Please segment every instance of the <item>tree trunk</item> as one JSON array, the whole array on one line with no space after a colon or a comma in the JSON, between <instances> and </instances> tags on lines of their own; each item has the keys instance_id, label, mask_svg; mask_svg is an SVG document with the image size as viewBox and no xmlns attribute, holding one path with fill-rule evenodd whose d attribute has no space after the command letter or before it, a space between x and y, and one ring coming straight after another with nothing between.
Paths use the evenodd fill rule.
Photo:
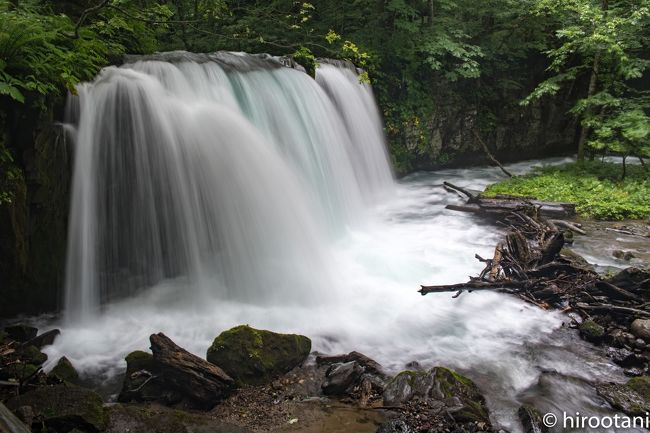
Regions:
<instances>
[{"instance_id":1,"label":"tree trunk","mask_svg":"<svg viewBox=\"0 0 650 433\"><path fill-rule=\"evenodd\" d=\"M594 57L588 90L587 95L587 99L591 98L596 92L601 53L597 52ZM582 125L578 145L578 161L580 162L584 161L586 144L590 131L589 127ZM584 117L586 118L590 117L591 109L588 107Z\"/></svg>"},{"instance_id":2,"label":"tree trunk","mask_svg":"<svg viewBox=\"0 0 650 433\"><path fill-rule=\"evenodd\" d=\"M428 0L428 24L430 28L433 28L434 8L434 5L433 0Z\"/></svg>"},{"instance_id":3,"label":"tree trunk","mask_svg":"<svg viewBox=\"0 0 650 433\"><path fill-rule=\"evenodd\" d=\"M597 51L594 56L592 68L587 95L587 99L591 98L595 93L597 88L598 78L600 66L601 52ZM580 162L584 161L586 143L590 133L589 127L582 126L578 144L578 161ZM602 0L601 5L603 15L607 16L608 6L608 0ZM591 109L588 107L584 117L587 118L591 116Z\"/></svg>"}]
</instances>

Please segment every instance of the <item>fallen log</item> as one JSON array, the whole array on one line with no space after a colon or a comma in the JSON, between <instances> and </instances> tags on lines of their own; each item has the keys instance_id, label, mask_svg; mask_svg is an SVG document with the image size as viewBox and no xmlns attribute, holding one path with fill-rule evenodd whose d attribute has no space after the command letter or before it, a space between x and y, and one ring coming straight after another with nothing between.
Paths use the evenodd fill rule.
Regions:
<instances>
[{"instance_id":1,"label":"fallen log","mask_svg":"<svg viewBox=\"0 0 650 433\"><path fill-rule=\"evenodd\" d=\"M552 219L548 221L548 222L560 227L563 227L581 235L585 235L588 233L587 232L581 229L577 224L562 220L554 219Z\"/></svg>"},{"instance_id":2,"label":"fallen log","mask_svg":"<svg viewBox=\"0 0 650 433\"><path fill-rule=\"evenodd\" d=\"M646 317L650 317L650 312L634 308L629 307L617 306L609 304L598 304L576 303L576 307L585 310L599 311L608 312L615 312L624 314L631 315Z\"/></svg>"},{"instance_id":3,"label":"fallen log","mask_svg":"<svg viewBox=\"0 0 650 433\"><path fill-rule=\"evenodd\" d=\"M642 298L624 289L618 287L610 283L603 281L599 281L595 283L595 288L602 293L613 299L624 300L630 301L643 302Z\"/></svg>"},{"instance_id":4,"label":"fallen log","mask_svg":"<svg viewBox=\"0 0 650 433\"><path fill-rule=\"evenodd\" d=\"M444 181L443 184L445 187L450 188L458 192L459 192L468 197L468 203L471 203L477 200L480 195L480 191L471 190L463 188L446 181Z\"/></svg>"},{"instance_id":5,"label":"fallen log","mask_svg":"<svg viewBox=\"0 0 650 433\"><path fill-rule=\"evenodd\" d=\"M235 386L235 381L220 368L188 352L177 345L163 333L150 335L151 348L154 362L158 365L166 383L172 386L199 406L207 408L211 408L226 397Z\"/></svg>"},{"instance_id":6,"label":"fallen log","mask_svg":"<svg viewBox=\"0 0 650 433\"><path fill-rule=\"evenodd\" d=\"M467 204L461 205L447 205L446 208L452 210L482 214L489 216L495 216L506 215L516 211L531 207L537 207L541 216L552 218L563 218L575 216L575 207L567 203L559 203L543 202L535 200L529 201L511 199L489 198L480 197L475 199L469 200Z\"/></svg>"},{"instance_id":7,"label":"fallen log","mask_svg":"<svg viewBox=\"0 0 650 433\"><path fill-rule=\"evenodd\" d=\"M5 433L31 433L31 428L27 426L10 411L4 404L0 402L0 432Z\"/></svg>"},{"instance_id":8,"label":"fallen log","mask_svg":"<svg viewBox=\"0 0 650 433\"><path fill-rule=\"evenodd\" d=\"M465 283L454 284L448 285L438 285L428 286L422 285L419 291L423 296L430 293L438 293L458 291L469 290L467 291L484 290L517 289L521 289L533 284L532 282L510 281L487 282L485 281L472 281Z\"/></svg>"}]
</instances>

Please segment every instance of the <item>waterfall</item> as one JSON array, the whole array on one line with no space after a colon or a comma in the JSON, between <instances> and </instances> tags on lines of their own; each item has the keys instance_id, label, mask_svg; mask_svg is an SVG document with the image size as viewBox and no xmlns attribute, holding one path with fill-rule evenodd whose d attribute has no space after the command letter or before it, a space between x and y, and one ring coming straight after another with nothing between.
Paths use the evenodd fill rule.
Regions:
<instances>
[{"instance_id":1,"label":"waterfall","mask_svg":"<svg viewBox=\"0 0 650 433\"><path fill-rule=\"evenodd\" d=\"M106 67L93 82L80 85L75 100L78 117L72 127L76 146L68 246L65 311L71 321L95 316L103 303L130 295L168 279L187 280L185 297L222 299L265 304L281 302L318 302L318 295L330 291L328 243L357 220L365 208L392 189L393 179L386 153L380 117L368 85L360 83L354 70L344 64L320 64L316 81L299 70L284 66L279 59L235 53L196 55L179 52L135 59L122 67Z\"/></svg>"}]
</instances>

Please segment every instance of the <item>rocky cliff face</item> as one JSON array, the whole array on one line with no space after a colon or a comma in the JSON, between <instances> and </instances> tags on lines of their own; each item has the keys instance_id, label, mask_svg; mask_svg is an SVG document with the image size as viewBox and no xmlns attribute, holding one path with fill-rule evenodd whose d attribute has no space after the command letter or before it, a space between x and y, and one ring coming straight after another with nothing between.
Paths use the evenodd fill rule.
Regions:
<instances>
[{"instance_id":1,"label":"rocky cliff face","mask_svg":"<svg viewBox=\"0 0 650 433\"><path fill-rule=\"evenodd\" d=\"M434 109L426 118L406 123L400 128L387 130L391 151L398 175L405 175L414 171L451 167L485 164L490 163L476 134L502 163L525 159L575 153L578 127L574 117L568 113L575 100L575 95L564 95L535 102L525 107L512 103L501 106L493 104L487 108L485 101L467 100L446 89L438 89L435 93ZM503 101L517 101L523 98L510 96Z\"/></svg>"},{"instance_id":2,"label":"rocky cliff face","mask_svg":"<svg viewBox=\"0 0 650 433\"><path fill-rule=\"evenodd\" d=\"M0 204L0 277L3 302L0 303L0 317L7 317L18 313L31 314L55 310L58 305L63 281L67 235L67 218L69 203L69 188L71 172L71 149L64 136L62 128L55 123L62 118L63 99L54 102L46 111L26 106L7 107L4 121L6 146L14 155L13 168L16 174L9 185L12 195L11 203Z\"/></svg>"}]
</instances>

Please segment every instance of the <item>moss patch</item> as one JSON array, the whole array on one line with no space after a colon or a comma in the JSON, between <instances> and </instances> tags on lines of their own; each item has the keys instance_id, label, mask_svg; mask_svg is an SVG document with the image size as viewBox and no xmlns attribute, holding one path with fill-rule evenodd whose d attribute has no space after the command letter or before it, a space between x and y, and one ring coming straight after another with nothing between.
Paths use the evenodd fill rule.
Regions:
<instances>
[{"instance_id":1,"label":"moss patch","mask_svg":"<svg viewBox=\"0 0 650 433\"><path fill-rule=\"evenodd\" d=\"M93 432L105 430L107 420L104 411L102 398L94 392L80 387L68 384L41 387L35 390L11 399L6 403L9 409L14 410L22 406L32 406L36 417L35 422L43 422L46 426L58 431L57 429L67 431L77 427L84 430Z\"/></svg>"},{"instance_id":2,"label":"moss patch","mask_svg":"<svg viewBox=\"0 0 650 433\"><path fill-rule=\"evenodd\" d=\"M480 422L485 422L489 423L489 415L486 407L485 400L475 383L469 379L452 370L442 367L436 367L434 375L437 389L443 394L444 398L458 397L462 402L464 406L461 410L453 413L454 418L459 421Z\"/></svg>"},{"instance_id":3,"label":"moss patch","mask_svg":"<svg viewBox=\"0 0 650 433\"><path fill-rule=\"evenodd\" d=\"M280 334L265 330L258 330L246 325L241 325L221 333L214 341L207 353L207 360L223 369L229 375L241 384L261 384L269 382L274 378L289 371L303 362L311 351L311 340L305 336L293 334Z\"/></svg>"},{"instance_id":4,"label":"moss patch","mask_svg":"<svg viewBox=\"0 0 650 433\"><path fill-rule=\"evenodd\" d=\"M606 329L592 320L586 320L580 325L579 329L581 334L589 341L596 342L600 340L604 337Z\"/></svg>"},{"instance_id":5,"label":"moss patch","mask_svg":"<svg viewBox=\"0 0 650 433\"><path fill-rule=\"evenodd\" d=\"M646 400L650 402L650 376L643 376L637 377L631 379L627 382L627 386L635 391L642 397Z\"/></svg>"}]
</instances>

